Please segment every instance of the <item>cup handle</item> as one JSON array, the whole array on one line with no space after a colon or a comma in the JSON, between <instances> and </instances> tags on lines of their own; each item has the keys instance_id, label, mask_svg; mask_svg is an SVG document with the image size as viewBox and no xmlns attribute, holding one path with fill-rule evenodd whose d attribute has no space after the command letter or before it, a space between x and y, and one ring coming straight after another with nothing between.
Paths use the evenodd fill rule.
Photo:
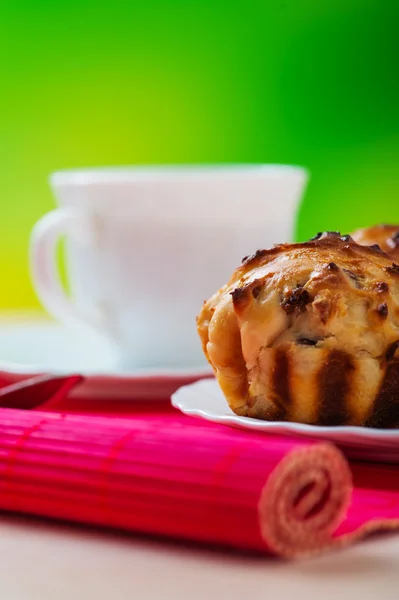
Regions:
<instances>
[{"instance_id":1,"label":"cup handle","mask_svg":"<svg viewBox=\"0 0 399 600\"><path fill-rule=\"evenodd\" d=\"M83 230L86 235L91 236L88 219L82 211L70 208L58 208L46 214L37 222L32 231L30 239L30 271L34 287L38 297L45 309L54 317L64 322L75 324L78 322L87 324L98 330L101 326L101 320L100 315L84 313L67 295L61 281L56 262L56 245L60 238L78 227Z\"/></svg>"}]
</instances>

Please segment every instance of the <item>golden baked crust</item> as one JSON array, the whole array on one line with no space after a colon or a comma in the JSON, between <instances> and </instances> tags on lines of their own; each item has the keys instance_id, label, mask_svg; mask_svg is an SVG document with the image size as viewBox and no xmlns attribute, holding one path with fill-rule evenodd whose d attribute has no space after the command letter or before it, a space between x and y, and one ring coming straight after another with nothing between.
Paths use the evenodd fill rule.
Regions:
<instances>
[{"instance_id":1,"label":"golden baked crust","mask_svg":"<svg viewBox=\"0 0 399 600\"><path fill-rule=\"evenodd\" d=\"M360 229L351 234L351 236L358 244L370 246L376 244L385 252L394 258L394 260L399 261L399 225L391 225L381 224L368 228Z\"/></svg>"},{"instance_id":2,"label":"golden baked crust","mask_svg":"<svg viewBox=\"0 0 399 600\"><path fill-rule=\"evenodd\" d=\"M329 232L304 243L278 245L245 258L228 283L205 303L197 319L198 330L204 350L230 406L235 413L266 420L283 420L324 425L348 424L375 427L399 426L399 358L395 355L399 342L399 266L379 248L358 245L351 237Z\"/></svg>"}]
</instances>

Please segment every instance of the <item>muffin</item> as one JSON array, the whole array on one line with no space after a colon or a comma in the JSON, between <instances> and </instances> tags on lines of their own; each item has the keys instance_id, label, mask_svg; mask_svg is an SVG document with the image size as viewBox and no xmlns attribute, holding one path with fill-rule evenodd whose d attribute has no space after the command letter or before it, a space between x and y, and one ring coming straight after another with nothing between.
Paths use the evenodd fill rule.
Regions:
<instances>
[{"instance_id":1,"label":"muffin","mask_svg":"<svg viewBox=\"0 0 399 600\"><path fill-rule=\"evenodd\" d=\"M244 258L228 283L206 302L197 318L197 325L203 348L230 407L236 414L266 420L279 420L321 425L363 425L371 427L397 427L399 423L399 293L399 266L377 246L368 247L357 244L351 237L328 231L304 243L279 245Z\"/></svg>"},{"instance_id":2,"label":"muffin","mask_svg":"<svg viewBox=\"0 0 399 600\"><path fill-rule=\"evenodd\" d=\"M393 259L399 262L399 225L391 225L381 224L368 228L360 229L351 234L352 238L359 244L368 246L377 244L383 251L393 257Z\"/></svg>"}]
</instances>

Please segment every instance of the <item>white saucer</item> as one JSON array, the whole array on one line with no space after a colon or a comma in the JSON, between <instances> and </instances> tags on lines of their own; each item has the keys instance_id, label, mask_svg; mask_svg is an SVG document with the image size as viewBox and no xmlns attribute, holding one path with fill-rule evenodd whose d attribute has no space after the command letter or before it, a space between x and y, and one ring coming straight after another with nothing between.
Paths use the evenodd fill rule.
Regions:
<instances>
[{"instance_id":1,"label":"white saucer","mask_svg":"<svg viewBox=\"0 0 399 600\"><path fill-rule=\"evenodd\" d=\"M269 422L247 417L241 417L234 414L229 407L215 379L213 378L204 380L182 387L172 395L172 404L187 415L200 417L209 421L234 427L259 431L270 434L280 434L316 438L333 442L344 450L345 454L351 458L372 461L399 462L399 430L387 430L348 426L326 427L286 422Z\"/></svg>"},{"instance_id":2,"label":"white saucer","mask_svg":"<svg viewBox=\"0 0 399 600\"><path fill-rule=\"evenodd\" d=\"M158 399L170 398L171 394L179 387L210 375L211 371L206 367L177 369L167 368L161 369L129 370L118 368L113 350L105 344L104 340L86 329L82 330L68 329L51 321L33 316L19 315L2 316L0 318L0 378L11 383L39 373L70 374L82 374L86 381L73 392L77 395L104 398Z\"/></svg>"}]
</instances>

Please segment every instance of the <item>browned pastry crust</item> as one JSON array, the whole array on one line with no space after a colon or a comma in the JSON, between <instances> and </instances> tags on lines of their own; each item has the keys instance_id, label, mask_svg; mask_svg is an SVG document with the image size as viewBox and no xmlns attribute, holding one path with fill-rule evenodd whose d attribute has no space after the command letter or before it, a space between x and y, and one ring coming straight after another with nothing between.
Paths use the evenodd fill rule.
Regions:
<instances>
[{"instance_id":1,"label":"browned pastry crust","mask_svg":"<svg viewBox=\"0 0 399 600\"><path fill-rule=\"evenodd\" d=\"M232 410L237 414L268 420L283 420L324 425L364 425L372 427L399 427L399 353L395 352L399 344L399 265L377 247L360 246L349 236L328 232L304 243L278 245L245 258L228 283L205 303L197 319L198 330L205 353Z\"/></svg>"},{"instance_id":2,"label":"browned pastry crust","mask_svg":"<svg viewBox=\"0 0 399 600\"><path fill-rule=\"evenodd\" d=\"M382 250L394 258L394 260L399 261L399 225L391 225L381 224L368 228L360 229L351 234L351 237L359 244L369 246L377 244Z\"/></svg>"}]
</instances>

